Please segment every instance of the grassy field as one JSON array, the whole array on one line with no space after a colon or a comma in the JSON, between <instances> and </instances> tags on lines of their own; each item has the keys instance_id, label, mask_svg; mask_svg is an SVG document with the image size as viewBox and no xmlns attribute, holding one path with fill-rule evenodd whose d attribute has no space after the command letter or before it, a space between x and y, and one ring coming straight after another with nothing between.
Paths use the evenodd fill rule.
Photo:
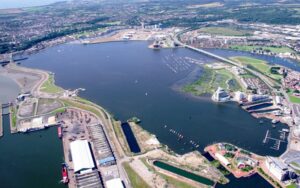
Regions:
<instances>
[{"instance_id":1,"label":"grassy field","mask_svg":"<svg viewBox=\"0 0 300 188\"><path fill-rule=\"evenodd\" d=\"M133 188L150 188L150 187L139 175L139 174L134 171L130 166L128 162L124 162L126 163L123 163L124 168L130 180L131 184Z\"/></svg>"},{"instance_id":2,"label":"grassy field","mask_svg":"<svg viewBox=\"0 0 300 188\"><path fill-rule=\"evenodd\" d=\"M17 111L16 111L15 107L10 107L11 119L12 122L11 123L13 128L16 128L17 120L17 114L16 116Z\"/></svg>"},{"instance_id":3,"label":"grassy field","mask_svg":"<svg viewBox=\"0 0 300 188\"><path fill-rule=\"evenodd\" d=\"M297 185L295 184L291 184L286 187L287 188L297 188Z\"/></svg>"},{"instance_id":4,"label":"grassy field","mask_svg":"<svg viewBox=\"0 0 300 188\"><path fill-rule=\"evenodd\" d=\"M41 87L41 91L49 93L58 93L62 91L63 91L63 89L55 85L54 77L53 75L49 75L49 77L47 81L43 83L43 85Z\"/></svg>"},{"instance_id":5,"label":"grassy field","mask_svg":"<svg viewBox=\"0 0 300 188\"><path fill-rule=\"evenodd\" d=\"M205 28L201 28L200 31L206 33L218 35L231 36L239 36L252 35L252 33L248 31L242 30L238 30L233 28L219 27L203 27Z\"/></svg>"},{"instance_id":6,"label":"grassy field","mask_svg":"<svg viewBox=\"0 0 300 188\"><path fill-rule=\"evenodd\" d=\"M191 84L189 84L183 87L183 91L195 94L196 95L211 94L219 87L233 91L242 90L241 86L240 85L231 72L225 69L214 70L204 66L204 70L199 79L195 82ZM229 81L234 84L228 84Z\"/></svg>"},{"instance_id":7,"label":"grassy field","mask_svg":"<svg viewBox=\"0 0 300 188\"><path fill-rule=\"evenodd\" d=\"M249 57L240 56L238 57L231 57L230 59L234 60L235 61L240 63L241 64L246 65L251 69L255 70L273 79L279 81L282 79L282 75L276 74L272 74L270 71L270 70L272 66L268 64L265 61Z\"/></svg>"},{"instance_id":8,"label":"grassy field","mask_svg":"<svg viewBox=\"0 0 300 188\"><path fill-rule=\"evenodd\" d=\"M290 102L300 104L300 97L297 97L293 95L294 90L293 92L293 90L290 90L287 92L289 97Z\"/></svg>"},{"instance_id":9,"label":"grassy field","mask_svg":"<svg viewBox=\"0 0 300 188\"><path fill-rule=\"evenodd\" d=\"M292 53L295 51L287 47L272 47L256 46L239 45L232 45L234 46L230 46L230 50L231 49L242 51L247 51L260 50L269 51L275 53L285 53L287 52Z\"/></svg>"},{"instance_id":10,"label":"grassy field","mask_svg":"<svg viewBox=\"0 0 300 188\"><path fill-rule=\"evenodd\" d=\"M89 111L95 114L100 117L102 116L100 112L93 107L83 104L82 104L78 102L64 99L61 99L61 101L64 105L66 107L70 106L82 109L88 111Z\"/></svg>"}]
</instances>

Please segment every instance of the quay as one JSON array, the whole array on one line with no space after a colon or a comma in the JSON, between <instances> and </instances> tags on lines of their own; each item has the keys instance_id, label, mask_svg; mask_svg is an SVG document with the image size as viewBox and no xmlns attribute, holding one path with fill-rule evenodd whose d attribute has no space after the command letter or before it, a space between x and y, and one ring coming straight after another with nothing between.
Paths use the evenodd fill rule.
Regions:
<instances>
[{"instance_id":1,"label":"quay","mask_svg":"<svg viewBox=\"0 0 300 188\"><path fill-rule=\"evenodd\" d=\"M117 160L108 139L101 121L96 115L90 112L74 108L68 108L63 112L57 114L57 118L61 123L63 147L65 159L68 169L68 176L70 177L69 188L89 187L94 188L99 188L106 187L107 182L112 181L123 181L117 165Z\"/></svg>"}]
</instances>

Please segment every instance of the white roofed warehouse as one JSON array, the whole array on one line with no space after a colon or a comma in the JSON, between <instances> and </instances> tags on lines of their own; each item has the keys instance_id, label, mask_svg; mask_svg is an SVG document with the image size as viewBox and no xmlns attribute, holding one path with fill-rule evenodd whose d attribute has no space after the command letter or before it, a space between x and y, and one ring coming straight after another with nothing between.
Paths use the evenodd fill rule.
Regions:
<instances>
[{"instance_id":1,"label":"white roofed warehouse","mask_svg":"<svg viewBox=\"0 0 300 188\"><path fill-rule=\"evenodd\" d=\"M81 171L90 170L91 170L96 167L95 166L92 156L88 141L86 140L77 140L70 143L70 148L74 166L74 172L76 173L80 173Z\"/></svg>"},{"instance_id":2,"label":"white roofed warehouse","mask_svg":"<svg viewBox=\"0 0 300 188\"><path fill-rule=\"evenodd\" d=\"M116 178L114 179L113 179L106 181L106 187L109 188L124 188L124 186L121 179L120 178Z\"/></svg>"}]
</instances>

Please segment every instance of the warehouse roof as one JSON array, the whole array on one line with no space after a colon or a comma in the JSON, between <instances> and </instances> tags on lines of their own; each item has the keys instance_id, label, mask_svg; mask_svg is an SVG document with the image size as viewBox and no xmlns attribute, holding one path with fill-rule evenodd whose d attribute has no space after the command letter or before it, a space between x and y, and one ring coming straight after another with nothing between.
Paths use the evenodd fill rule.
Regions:
<instances>
[{"instance_id":1,"label":"warehouse roof","mask_svg":"<svg viewBox=\"0 0 300 188\"><path fill-rule=\"evenodd\" d=\"M117 178L113 179L106 181L106 187L109 188L124 188L122 181L120 178Z\"/></svg>"},{"instance_id":2,"label":"warehouse roof","mask_svg":"<svg viewBox=\"0 0 300 188\"><path fill-rule=\"evenodd\" d=\"M74 171L75 173L83 170L92 169L95 167L91 152L89 145L87 140L77 140L70 143L71 154L72 156L74 167Z\"/></svg>"}]
</instances>

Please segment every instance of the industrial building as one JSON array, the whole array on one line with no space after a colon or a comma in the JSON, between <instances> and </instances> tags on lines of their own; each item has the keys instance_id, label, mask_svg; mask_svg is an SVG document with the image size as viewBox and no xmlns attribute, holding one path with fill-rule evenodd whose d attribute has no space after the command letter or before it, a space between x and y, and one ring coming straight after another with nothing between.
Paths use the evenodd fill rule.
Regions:
<instances>
[{"instance_id":1,"label":"industrial building","mask_svg":"<svg viewBox=\"0 0 300 188\"><path fill-rule=\"evenodd\" d=\"M286 178L289 172L288 170L288 166L280 160L276 158L272 157L267 157L266 161L265 162L266 166L270 172L277 180L284 181Z\"/></svg>"},{"instance_id":2,"label":"industrial building","mask_svg":"<svg viewBox=\"0 0 300 188\"><path fill-rule=\"evenodd\" d=\"M77 140L70 143L70 148L73 162L74 168L74 172L77 173L82 173L93 170L95 167L91 152L88 141L86 140Z\"/></svg>"},{"instance_id":3,"label":"industrial building","mask_svg":"<svg viewBox=\"0 0 300 188\"><path fill-rule=\"evenodd\" d=\"M220 86L212 96L212 100L216 102L226 102L230 100L230 98L229 94L222 88Z\"/></svg>"},{"instance_id":4,"label":"industrial building","mask_svg":"<svg viewBox=\"0 0 300 188\"><path fill-rule=\"evenodd\" d=\"M99 172L96 170L88 172L81 174L75 174L75 178L76 188L103 188L103 186L102 182L100 178Z\"/></svg>"},{"instance_id":5,"label":"industrial building","mask_svg":"<svg viewBox=\"0 0 300 188\"><path fill-rule=\"evenodd\" d=\"M113 179L106 181L106 188L124 188L124 186L121 179L120 178L117 178Z\"/></svg>"},{"instance_id":6,"label":"industrial building","mask_svg":"<svg viewBox=\"0 0 300 188\"><path fill-rule=\"evenodd\" d=\"M271 98L267 95L248 95L247 101L248 100L250 102L254 102L252 103L257 102L262 102L270 99Z\"/></svg>"},{"instance_id":7,"label":"industrial building","mask_svg":"<svg viewBox=\"0 0 300 188\"><path fill-rule=\"evenodd\" d=\"M109 143L107 139L106 135L103 129L102 125L98 124L96 125L87 126L89 133L91 136L93 147L95 150L96 155L95 157L100 166L106 166L116 164L116 161Z\"/></svg>"},{"instance_id":8,"label":"industrial building","mask_svg":"<svg viewBox=\"0 0 300 188\"><path fill-rule=\"evenodd\" d=\"M230 165L230 162L222 155L220 153L216 153L215 156L217 159L218 160L224 165L226 166Z\"/></svg>"}]
</instances>

